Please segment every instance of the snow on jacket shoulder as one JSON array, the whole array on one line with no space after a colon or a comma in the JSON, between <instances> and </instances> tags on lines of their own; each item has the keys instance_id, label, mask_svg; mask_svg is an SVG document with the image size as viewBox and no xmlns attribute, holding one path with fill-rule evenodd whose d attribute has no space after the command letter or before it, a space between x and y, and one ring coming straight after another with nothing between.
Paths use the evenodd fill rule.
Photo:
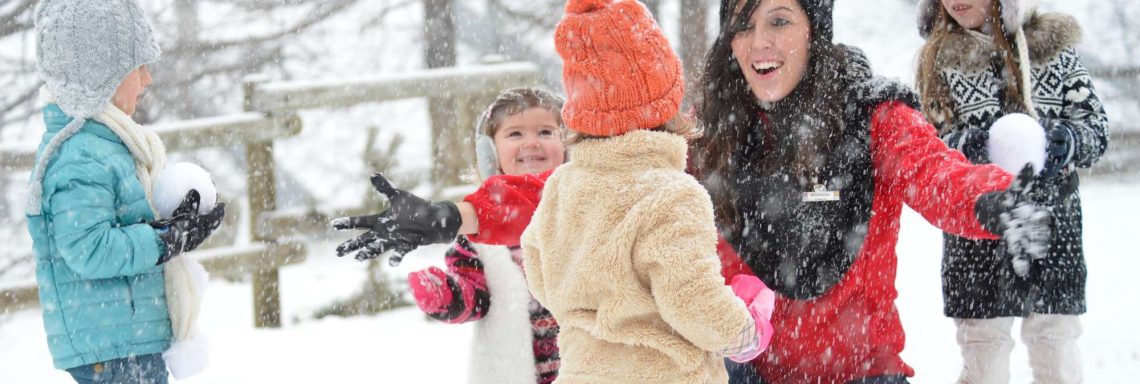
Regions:
<instances>
[{"instance_id":1,"label":"snow on jacket shoulder","mask_svg":"<svg viewBox=\"0 0 1140 384\"><path fill-rule=\"evenodd\" d=\"M573 161L559 168L548 180L541 202L522 238L526 275L533 295L557 317L561 327L560 341L562 364L559 380L566 383L724 382L728 379L718 352L738 347L742 332L755 325L743 304L722 281L715 252L716 234L710 198L696 180L683 172L687 145L683 138L666 132L634 131L618 137L587 140L571 148Z\"/></svg>"}]
</instances>

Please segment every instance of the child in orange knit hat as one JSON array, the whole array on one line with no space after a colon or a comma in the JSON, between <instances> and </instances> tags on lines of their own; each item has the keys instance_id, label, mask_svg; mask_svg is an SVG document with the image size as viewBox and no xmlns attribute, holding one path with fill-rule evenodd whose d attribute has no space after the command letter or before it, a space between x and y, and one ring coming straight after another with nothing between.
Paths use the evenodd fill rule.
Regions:
<instances>
[{"instance_id":1,"label":"child in orange knit hat","mask_svg":"<svg viewBox=\"0 0 1140 384\"><path fill-rule=\"evenodd\" d=\"M562 113L568 128L576 133L569 161L548 178L540 202L521 240L528 283L533 296L558 319L561 329L559 344L562 361L558 383L725 383L728 379L722 357L746 362L765 348L773 330L768 322L775 295L756 278L743 278L725 287L715 249L717 238L710 198L704 188L685 171L688 138L699 134L677 116L684 90L680 62L644 6L632 0L570 1L555 34L556 48L564 60L563 78L568 97Z\"/></svg>"}]
</instances>

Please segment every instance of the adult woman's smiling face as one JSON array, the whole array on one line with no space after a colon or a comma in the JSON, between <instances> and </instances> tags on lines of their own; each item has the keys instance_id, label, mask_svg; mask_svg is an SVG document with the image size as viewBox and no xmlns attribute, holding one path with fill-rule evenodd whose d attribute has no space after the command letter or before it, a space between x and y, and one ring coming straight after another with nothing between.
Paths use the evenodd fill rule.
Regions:
<instances>
[{"instance_id":1,"label":"adult woman's smiling face","mask_svg":"<svg viewBox=\"0 0 1140 384\"><path fill-rule=\"evenodd\" d=\"M731 45L734 58L738 63L753 94L759 101L770 103L780 101L789 95L801 82L806 71L810 57L809 49L811 33L810 21L805 11L797 0L762 0L750 15L740 15L746 1L738 2L734 18L739 26L732 39Z\"/></svg>"}]
</instances>

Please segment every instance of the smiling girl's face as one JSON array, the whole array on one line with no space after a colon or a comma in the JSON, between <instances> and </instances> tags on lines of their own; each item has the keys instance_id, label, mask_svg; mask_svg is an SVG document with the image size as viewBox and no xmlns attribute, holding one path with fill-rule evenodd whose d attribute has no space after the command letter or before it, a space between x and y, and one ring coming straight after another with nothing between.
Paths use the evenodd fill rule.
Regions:
<instances>
[{"instance_id":1,"label":"smiling girl's face","mask_svg":"<svg viewBox=\"0 0 1140 384\"><path fill-rule=\"evenodd\" d=\"M517 114L507 116L503 119L493 137L501 173L512 175L541 173L561 165L565 158L565 147L556 116L549 109L534 107Z\"/></svg>"},{"instance_id":2,"label":"smiling girl's face","mask_svg":"<svg viewBox=\"0 0 1140 384\"><path fill-rule=\"evenodd\" d=\"M992 0L940 0L943 6L951 17L960 25L964 28L974 30L979 30L985 25L989 15L989 10L993 8Z\"/></svg>"}]
</instances>

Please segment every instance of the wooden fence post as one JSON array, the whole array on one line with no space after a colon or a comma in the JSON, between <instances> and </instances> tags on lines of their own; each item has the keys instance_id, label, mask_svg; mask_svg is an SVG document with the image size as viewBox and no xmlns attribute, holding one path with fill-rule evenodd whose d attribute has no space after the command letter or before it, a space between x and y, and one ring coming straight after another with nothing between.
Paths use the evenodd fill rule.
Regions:
<instances>
[{"instance_id":1,"label":"wooden fence post","mask_svg":"<svg viewBox=\"0 0 1140 384\"><path fill-rule=\"evenodd\" d=\"M248 142L245 146L247 167L247 182L250 228L257 228L263 214L276 210L275 170L273 155L273 140ZM276 267L255 266L252 276L254 322L255 328L279 328L281 324L281 311L279 282L279 273ZM252 110L252 98L258 84L268 81L262 76L249 76L243 81L244 102L243 109L248 112ZM277 239L265 238L257 231L253 231L251 237L253 241L272 243ZM266 252L272 252L277 247L271 247Z\"/></svg>"}]
</instances>

